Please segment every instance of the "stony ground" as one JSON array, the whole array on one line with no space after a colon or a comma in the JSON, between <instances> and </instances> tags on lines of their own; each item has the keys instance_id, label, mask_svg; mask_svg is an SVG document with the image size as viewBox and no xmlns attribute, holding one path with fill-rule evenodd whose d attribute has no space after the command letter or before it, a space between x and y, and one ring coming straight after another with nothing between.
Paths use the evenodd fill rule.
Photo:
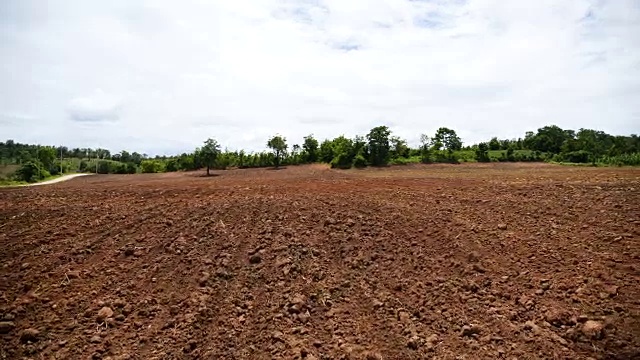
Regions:
<instances>
[{"instance_id":1,"label":"stony ground","mask_svg":"<svg viewBox=\"0 0 640 360\"><path fill-rule=\"evenodd\" d=\"M549 165L492 164L488 165L416 166L338 172L319 166L292 167L282 170L233 170L216 172L220 176L204 177L199 173L86 177L44 187L0 190L0 359L503 359L640 359L640 169L562 167Z\"/></svg>"}]
</instances>

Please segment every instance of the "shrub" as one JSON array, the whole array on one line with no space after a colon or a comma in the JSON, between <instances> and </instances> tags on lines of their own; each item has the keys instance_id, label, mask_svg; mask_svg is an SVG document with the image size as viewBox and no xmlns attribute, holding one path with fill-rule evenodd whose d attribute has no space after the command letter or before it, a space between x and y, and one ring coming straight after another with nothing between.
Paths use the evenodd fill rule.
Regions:
<instances>
[{"instance_id":1,"label":"shrub","mask_svg":"<svg viewBox=\"0 0 640 360\"><path fill-rule=\"evenodd\" d=\"M422 162L423 158L420 156L415 156L413 157L405 158L403 157L395 158L390 161L390 164L395 165L405 165L413 163L418 163Z\"/></svg>"},{"instance_id":2,"label":"shrub","mask_svg":"<svg viewBox=\"0 0 640 360\"><path fill-rule=\"evenodd\" d=\"M175 159L168 159L166 163L165 170L168 172L174 172L178 171L178 161Z\"/></svg>"},{"instance_id":3,"label":"shrub","mask_svg":"<svg viewBox=\"0 0 640 360\"><path fill-rule=\"evenodd\" d=\"M37 162L33 161L29 161L23 165L16 171L15 175L17 180L24 181L29 183L38 181L50 176L49 172L43 169L41 164Z\"/></svg>"},{"instance_id":4,"label":"shrub","mask_svg":"<svg viewBox=\"0 0 640 360\"><path fill-rule=\"evenodd\" d=\"M125 168L126 173L129 174L135 174L137 171L137 167L135 163L126 163Z\"/></svg>"},{"instance_id":5,"label":"shrub","mask_svg":"<svg viewBox=\"0 0 640 360\"><path fill-rule=\"evenodd\" d=\"M616 156L604 156L598 160L598 163L609 165L624 166L640 166L640 153L634 153L630 154L623 154Z\"/></svg>"},{"instance_id":6,"label":"shrub","mask_svg":"<svg viewBox=\"0 0 640 360\"><path fill-rule=\"evenodd\" d=\"M365 158L362 154L357 154L354 159L353 162L353 166L357 168L363 168L367 166L367 162Z\"/></svg>"},{"instance_id":7,"label":"shrub","mask_svg":"<svg viewBox=\"0 0 640 360\"><path fill-rule=\"evenodd\" d=\"M451 151L436 151L435 154L435 162L440 163L444 163L459 164L458 160Z\"/></svg>"},{"instance_id":8,"label":"shrub","mask_svg":"<svg viewBox=\"0 0 640 360\"><path fill-rule=\"evenodd\" d=\"M50 170L50 174L52 175L56 175L60 174L60 173L61 168L63 173L68 173L70 170L70 163L63 161L61 164L60 160L55 160Z\"/></svg>"},{"instance_id":9,"label":"shrub","mask_svg":"<svg viewBox=\"0 0 640 360\"><path fill-rule=\"evenodd\" d=\"M155 160L143 160L141 163L141 169L143 173L155 173L162 172L163 170L163 166L162 162Z\"/></svg>"},{"instance_id":10,"label":"shrub","mask_svg":"<svg viewBox=\"0 0 640 360\"><path fill-rule=\"evenodd\" d=\"M331 168L347 169L352 167L352 162L349 155L345 153L342 153L335 156L331 162Z\"/></svg>"},{"instance_id":11,"label":"shrub","mask_svg":"<svg viewBox=\"0 0 640 360\"><path fill-rule=\"evenodd\" d=\"M562 159L567 162L576 163L587 163L590 161L591 155L588 151L582 150L578 150L580 151L575 151L563 154Z\"/></svg>"},{"instance_id":12,"label":"shrub","mask_svg":"<svg viewBox=\"0 0 640 360\"><path fill-rule=\"evenodd\" d=\"M491 160L489 156L488 149L489 151L489 145L486 144L488 143L480 143L476 149L475 152L476 158L478 162L490 162Z\"/></svg>"}]
</instances>

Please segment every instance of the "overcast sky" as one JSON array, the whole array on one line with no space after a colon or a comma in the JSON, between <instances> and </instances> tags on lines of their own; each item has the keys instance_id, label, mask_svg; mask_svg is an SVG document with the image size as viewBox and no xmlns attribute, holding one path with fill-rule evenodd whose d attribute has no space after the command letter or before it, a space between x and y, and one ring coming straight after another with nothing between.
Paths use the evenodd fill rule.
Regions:
<instances>
[{"instance_id":1,"label":"overcast sky","mask_svg":"<svg viewBox=\"0 0 640 360\"><path fill-rule=\"evenodd\" d=\"M425 1L389 0L348 0L88 1L0 0L0 141L11 138L23 142L136 151L154 154L190 150L211 136L230 149L263 150L270 134L281 133L292 144L302 142L302 137L312 132L318 138L363 134L376 125L388 125L394 133L416 144L420 133L433 134L440 125L455 129L467 144L485 140L494 134L502 138L522 137L524 133L552 123L567 128L595 128L615 134L640 133L640 0L538 0L518 1L489 0Z\"/></svg>"}]
</instances>

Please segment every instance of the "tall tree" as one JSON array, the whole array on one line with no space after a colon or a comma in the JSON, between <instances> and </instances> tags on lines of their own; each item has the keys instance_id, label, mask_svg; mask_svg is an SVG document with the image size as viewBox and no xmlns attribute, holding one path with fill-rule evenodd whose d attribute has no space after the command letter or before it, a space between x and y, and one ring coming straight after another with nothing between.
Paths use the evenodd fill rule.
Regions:
<instances>
[{"instance_id":1,"label":"tall tree","mask_svg":"<svg viewBox=\"0 0 640 360\"><path fill-rule=\"evenodd\" d=\"M45 170L50 171L56 158L56 152L55 148L47 146L43 146L38 148L37 155L38 160L41 162Z\"/></svg>"},{"instance_id":2,"label":"tall tree","mask_svg":"<svg viewBox=\"0 0 640 360\"><path fill-rule=\"evenodd\" d=\"M393 136L390 138L391 150L391 158L397 158L401 157L408 158L410 149L407 145L406 141L402 139L397 136Z\"/></svg>"},{"instance_id":3,"label":"tall tree","mask_svg":"<svg viewBox=\"0 0 640 360\"><path fill-rule=\"evenodd\" d=\"M456 150L460 150L462 147L462 142L460 138L459 138L454 130L444 127L440 127L437 131L434 137L434 142L441 144L446 150L450 153Z\"/></svg>"},{"instance_id":4,"label":"tall tree","mask_svg":"<svg viewBox=\"0 0 640 360\"><path fill-rule=\"evenodd\" d=\"M207 176L210 176L210 169L215 165L216 159L220 152L220 146L215 139L208 138L204 143L204 145L198 152L202 164L206 166L207 172Z\"/></svg>"},{"instance_id":5,"label":"tall tree","mask_svg":"<svg viewBox=\"0 0 640 360\"><path fill-rule=\"evenodd\" d=\"M564 130L556 125L548 126L538 129L537 133L531 137L530 144L531 142L531 149L543 152L548 152L556 154L560 153L562 145L566 140L573 139L573 134ZM530 136L528 132L526 136Z\"/></svg>"},{"instance_id":6,"label":"tall tree","mask_svg":"<svg viewBox=\"0 0 640 360\"><path fill-rule=\"evenodd\" d=\"M278 168L285 153L287 149L286 139L280 135L276 135L267 141L267 146L272 149L275 160L275 167Z\"/></svg>"},{"instance_id":7,"label":"tall tree","mask_svg":"<svg viewBox=\"0 0 640 360\"><path fill-rule=\"evenodd\" d=\"M367 136L369 150L370 164L376 166L383 166L387 164L389 160L390 146L389 137L391 133L387 126L379 126L372 129Z\"/></svg>"},{"instance_id":8,"label":"tall tree","mask_svg":"<svg viewBox=\"0 0 640 360\"><path fill-rule=\"evenodd\" d=\"M477 162L490 162L490 159L488 153L489 148L490 150L490 145L485 142L481 142L483 143L479 143L475 150Z\"/></svg>"},{"instance_id":9,"label":"tall tree","mask_svg":"<svg viewBox=\"0 0 640 360\"><path fill-rule=\"evenodd\" d=\"M424 163L429 163L432 161L431 158L431 151L432 141L429 137L429 136L425 134L421 134L420 138L421 144L420 152L421 156L421 162Z\"/></svg>"},{"instance_id":10,"label":"tall tree","mask_svg":"<svg viewBox=\"0 0 640 360\"><path fill-rule=\"evenodd\" d=\"M305 162L312 163L316 162L318 159L318 141L313 137L312 133L304 138L303 148L305 160Z\"/></svg>"},{"instance_id":11,"label":"tall tree","mask_svg":"<svg viewBox=\"0 0 640 360\"><path fill-rule=\"evenodd\" d=\"M333 149L333 143L330 139L325 139L321 144L319 150L319 158L322 162L327 163L331 163L332 160L334 156Z\"/></svg>"},{"instance_id":12,"label":"tall tree","mask_svg":"<svg viewBox=\"0 0 640 360\"><path fill-rule=\"evenodd\" d=\"M489 142L489 144L488 145L490 150L500 150L501 146L501 144L497 137L493 137Z\"/></svg>"}]
</instances>

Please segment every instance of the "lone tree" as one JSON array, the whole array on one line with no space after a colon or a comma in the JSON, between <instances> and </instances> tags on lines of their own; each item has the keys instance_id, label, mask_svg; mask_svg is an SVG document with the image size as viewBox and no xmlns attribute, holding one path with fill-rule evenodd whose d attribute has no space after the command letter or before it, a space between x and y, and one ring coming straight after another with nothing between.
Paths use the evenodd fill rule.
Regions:
<instances>
[{"instance_id":1,"label":"lone tree","mask_svg":"<svg viewBox=\"0 0 640 360\"><path fill-rule=\"evenodd\" d=\"M278 168L285 153L287 149L286 139L279 135L276 135L267 142L267 146L272 149L275 159L275 167Z\"/></svg>"},{"instance_id":2,"label":"lone tree","mask_svg":"<svg viewBox=\"0 0 640 360\"><path fill-rule=\"evenodd\" d=\"M204 146L198 151L199 155L202 162L207 168L207 176L210 176L210 170L215 164L216 159L220 152L220 146L216 140L209 138L204 142Z\"/></svg>"},{"instance_id":3,"label":"lone tree","mask_svg":"<svg viewBox=\"0 0 640 360\"><path fill-rule=\"evenodd\" d=\"M374 166L382 166L386 165L389 159L390 151L390 145L389 138L391 131L385 126L379 126L372 129L367 136L370 159L370 164Z\"/></svg>"}]
</instances>

